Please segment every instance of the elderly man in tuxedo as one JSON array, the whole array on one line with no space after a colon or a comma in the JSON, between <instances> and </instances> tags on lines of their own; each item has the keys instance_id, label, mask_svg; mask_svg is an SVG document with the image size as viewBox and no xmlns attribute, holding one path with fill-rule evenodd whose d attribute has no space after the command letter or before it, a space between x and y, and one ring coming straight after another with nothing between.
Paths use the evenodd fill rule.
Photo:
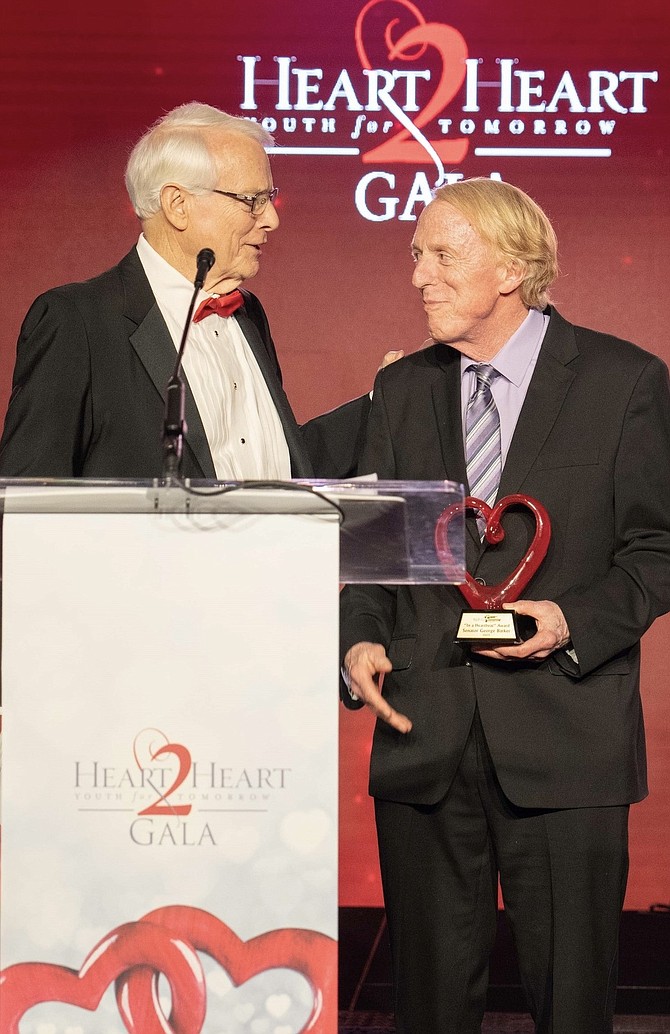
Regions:
<instances>
[{"instance_id":1,"label":"elderly man in tuxedo","mask_svg":"<svg viewBox=\"0 0 670 1034\"><path fill-rule=\"evenodd\" d=\"M342 615L343 699L350 707L369 706L377 716L370 769L392 954L398 1034L474 1034L481 1030L499 878L531 1014L541 1034L612 1034L618 929L627 876L628 806L647 795L643 718L639 690L640 638L656 617L670 609L670 395L667 369L660 359L632 344L567 322L547 301L546 291L557 273L555 236L547 217L527 195L509 184L476 178L440 188L419 218L413 242L414 284L421 294L433 344L379 372L360 471L397 479L455 480L488 503L519 492L540 501L550 514L553 535L546 559L514 609L535 620L532 637L516 645L469 648L453 642L464 602L456 586L353 586L344 591ZM535 531L532 514L521 504L505 511L503 543L489 545L471 513L466 530L467 570L486 585L504 581L528 547Z\"/></svg>"},{"instance_id":2,"label":"elderly man in tuxedo","mask_svg":"<svg viewBox=\"0 0 670 1034\"><path fill-rule=\"evenodd\" d=\"M367 395L301 431L282 387L281 371L263 307L255 296L239 286L258 272L263 247L280 222L274 206L277 194L265 148L273 139L257 124L196 102L180 106L159 120L136 145L127 164L126 185L143 230L135 247L113 268L90 281L51 289L34 302L24 322L18 344L12 392L0 448L0 477L152 478L161 476L164 400L193 291L197 254L206 246L216 255L200 294L185 354L187 435L182 472L185 477L236 480L346 475L352 466L369 406Z\"/></svg>"}]
</instances>

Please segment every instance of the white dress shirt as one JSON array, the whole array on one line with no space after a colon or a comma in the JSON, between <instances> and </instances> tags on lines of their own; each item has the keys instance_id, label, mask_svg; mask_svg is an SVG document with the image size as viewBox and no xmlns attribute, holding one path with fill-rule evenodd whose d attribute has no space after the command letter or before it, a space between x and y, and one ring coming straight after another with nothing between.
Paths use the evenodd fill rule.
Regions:
<instances>
[{"instance_id":1,"label":"white dress shirt","mask_svg":"<svg viewBox=\"0 0 670 1034\"><path fill-rule=\"evenodd\" d=\"M499 375L492 380L491 390L500 418L502 467L504 465L514 432L536 364L549 321L549 317L532 308L518 329L488 364L496 370ZM473 360L466 356L461 356L462 391L461 397L463 434L465 435L467 405L476 388L476 375Z\"/></svg>"},{"instance_id":2,"label":"white dress shirt","mask_svg":"<svg viewBox=\"0 0 670 1034\"><path fill-rule=\"evenodd\" d=\"M191 324L182 363L201 418L218 480L286 480L291 477L290 456L282 425L262 373L235 317L221 317L213 313L200 322ZM139 257L175 346L178 351L194 286L153 249L142 234L136 247ZM196 302L196 308L211 294L201 291Z\"/></svg>"}]
</instances>

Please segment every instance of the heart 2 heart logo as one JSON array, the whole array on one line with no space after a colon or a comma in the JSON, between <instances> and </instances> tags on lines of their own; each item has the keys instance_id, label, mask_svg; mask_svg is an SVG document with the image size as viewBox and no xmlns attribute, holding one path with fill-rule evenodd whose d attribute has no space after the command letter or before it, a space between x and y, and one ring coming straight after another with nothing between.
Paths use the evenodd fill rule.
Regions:
<instances>
[{"instance_id":1,"label":"heart 2 heart logo","mask_svg":"<svg viewBox=\"0 0 670 1034\"><path fill-rule=\"evenodd\" d=\"M368 168L357 184L353 199L358 213L369 222L415 221L417 206L429 203L435 188L473 174L463 167L469 158L612 158L611 139L625 124L649 113L648 100L660 78L658 69L621 67L610 61L589 68L576 49L574 67L561 69L555 56L562 48L553 40L541 41L527 59L518 56L519 26L508 19L493 48L475 13L463 5L453 12L465 36L453 25L427 19L413 0L363 0L353 25L354 61L350 64L350 24L339 8L333 7L328 36L316 38L317 52L298 58L291 34L289 52L266 57L254 52L236 55L242 70L240 113L257 120L276 138L272 153L355 157ZM490 178L502 179L496 160L488 170ZM344 60L337 62L340 27Z\"/></svg>"},{"instance_id":2,"label":"heart 2 heart logo","mask_svg":"<svg viewBox=\"0 0 670 1034\"><path fill-rule=\"evenodd\" d=\"M107 988L114 982L118 1009L128 1034L200 1034L206 1017L206 985L197 952L203 952L219 963L237 987L265 970L280 968L292 969L307 979L313 994L312 1008L302 1030L311 1034L329 1034L337 1029L337 943L328 936L311 930L286 928L268 931L244 942L223 922L206 911L188 906L168 906L152 911L138 921L117 927L92 949L79 971L50 963L30 962L14 964L0 973L0 1034L18 1034L21 1017L33 1006L50 1001L67 1003L91 1011L96 1010ZM171 994L171 1013L166 1019L159 1005L157 987L160 974L167 979Z\"/></svg>"}]
</instances>

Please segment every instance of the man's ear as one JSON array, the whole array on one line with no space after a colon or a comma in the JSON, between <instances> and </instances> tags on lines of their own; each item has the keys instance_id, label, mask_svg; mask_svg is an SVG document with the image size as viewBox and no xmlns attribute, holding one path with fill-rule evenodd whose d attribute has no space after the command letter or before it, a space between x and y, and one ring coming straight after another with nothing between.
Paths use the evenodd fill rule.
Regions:
<instances>
[{"instance_id":1,"label":"man's ear","mask_svg":"<svg viewBox=\"0 0 670 1034\"><path fill-rule=\"evenodd\" d=\"M181 186L174 184L166 184L161 188L160 199L162 212L167 220L175 229L185 230L188 224L188 194Z\"/></svg>"},{"instance_id":2,"label":"man's ear","mask_svg":"<svg viewBox=\"0 0 670 1034\"><path fill-rule=\"evenodd\" d=\"M522 284L527 272L526 264L517 258L506 260L500 265L500 271L499 290L501 294L506 295L512 294Z\"/></svg>"}]
</instances>

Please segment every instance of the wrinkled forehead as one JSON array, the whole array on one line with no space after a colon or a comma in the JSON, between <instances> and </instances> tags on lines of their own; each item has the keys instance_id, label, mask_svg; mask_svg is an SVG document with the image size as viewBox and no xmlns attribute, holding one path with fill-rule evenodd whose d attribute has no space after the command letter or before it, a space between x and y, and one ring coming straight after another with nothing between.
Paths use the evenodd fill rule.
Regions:
<instances>
[{"instance_id":1,"label":"wrinkled forehead","mask_svg":"<svg viewBox=\"0 0 670 1034\"><path fill-rule=\"evenodd\" d=\"M418 219L411 246L422 248L426 247L433 248L443 245L479 240L484 243L476 228L467 216L452 204L443 200L434 200L423 210Z\"/></svg>"},{"instance_id":2,"label":"wrinkled forehead","mask_svg":"<svg viewBox=\"0 0 670 1034\"><path fill-rule=\"evenodd\" d=\"M252 137L226 130L212 130L206 136L207 147L222 177L232 176L245 181L236 185L246 188L263 189L272 186L272 175L268 157L261 143Z\"/></svg>"}]
</instances>

